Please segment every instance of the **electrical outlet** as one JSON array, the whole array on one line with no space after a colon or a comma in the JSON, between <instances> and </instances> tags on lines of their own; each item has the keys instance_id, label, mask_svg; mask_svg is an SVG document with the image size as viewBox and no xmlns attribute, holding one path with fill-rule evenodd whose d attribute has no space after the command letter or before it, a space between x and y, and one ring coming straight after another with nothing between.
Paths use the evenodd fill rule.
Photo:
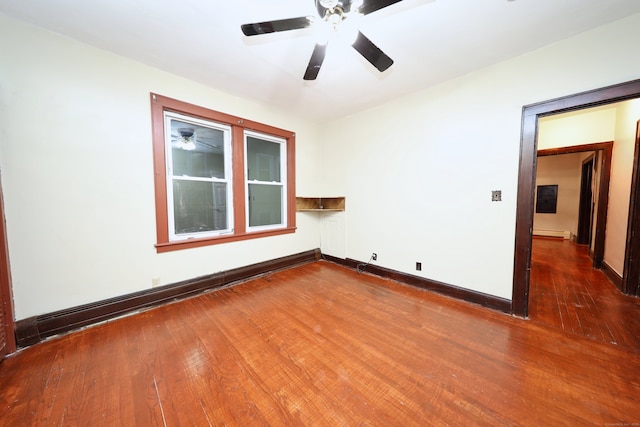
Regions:
<instances>
[{"instance_id":1,"label":"electrical outlet","mask_svg":"<svg viewBox=\"0 0 640 427\"><path fill-rule=\"evenodd\" d=\"M416 269L417 271L421 271L422 270L422 266L421 262L416 262Z\"/></svg>"},{"instance_id":2,"label":"electrical outlet","mask_svg":"<svg viewBox=\"0 0 640 427\"><path fill-rule=\"evenodd\" d=\"M377 253L372 253L371 257L373 261L377 261Z\"/></svg>"},{"instance_id":3,"label":"electrical outlet","mask_svg":"<svg viewBox=\"0 0 640 427\"><path fill-rule=\"evenodd\" d=\"M156 277L152 278L152 287L154 287L154 288L160 285L160 279L159 277Z\"/></svg>"}]
</instances>

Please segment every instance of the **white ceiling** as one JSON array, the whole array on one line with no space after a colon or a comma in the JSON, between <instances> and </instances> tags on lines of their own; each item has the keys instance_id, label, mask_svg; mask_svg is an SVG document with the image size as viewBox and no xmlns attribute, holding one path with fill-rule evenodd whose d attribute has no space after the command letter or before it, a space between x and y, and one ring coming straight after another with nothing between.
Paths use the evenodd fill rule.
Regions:
<instances>
[{"instance_id":1,"label":"white ceiling","mask_svg":"<svg viewBox=\"0 0 640 427\"><path fill-rule=\"evenodd\" d=\"M318 121L326 121L377 105L402 95L431 86L474 70L524 53L590 29L640 12L640 0L406 0L364 16L360 30L396 62L385 73L380 73L349 46L331 44L317 81L305 82L302 78L315 43L311 28L246 38L240 31L241 24L316 14L313 0L0 0L0 12L112 52L228 92L289 111L293 114Z\"/></svg>"}]
</instances>

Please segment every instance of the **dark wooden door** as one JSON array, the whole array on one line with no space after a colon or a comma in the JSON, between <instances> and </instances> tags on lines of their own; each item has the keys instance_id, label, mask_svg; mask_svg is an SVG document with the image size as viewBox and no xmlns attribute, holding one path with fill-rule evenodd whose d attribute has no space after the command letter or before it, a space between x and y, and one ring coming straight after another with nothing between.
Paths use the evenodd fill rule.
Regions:
<instances>
[{"instance_id":1,"label":"dark wooden door","mask_svg":"<svg viewBox=\"0 0 640 427\"><path fill-rule=\"evenodd\" d=\"M593 205L592 182L593 174L594 156L582 163L579 209L577 244L591 244L592 231Z\"/></svg>"},{"instance_id":2,"label":"dark wooden door","mask_svg":"<svg viewBox=\"0 0 640 427\"><path fill-rule=\"evenodd\" d=\"M15 351L16 347L14 331L14 325L10 275L5 223L4 216L4 210L2 188L0 181L0 360L7 354Z\"/></svg>"}]
</instances>

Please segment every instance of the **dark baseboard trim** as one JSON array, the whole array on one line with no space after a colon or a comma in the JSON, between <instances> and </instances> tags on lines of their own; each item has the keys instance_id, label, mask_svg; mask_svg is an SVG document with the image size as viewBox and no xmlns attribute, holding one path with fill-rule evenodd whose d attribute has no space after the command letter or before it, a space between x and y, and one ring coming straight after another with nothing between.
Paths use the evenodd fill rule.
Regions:
<instances>
[{"instance_id":1,"label":"dark baseboard trim","mask_svg":"<svg viewBox=\"0 0 640 427\"><path fill-rule=\"evenodd\" d=\"M354 269L358 268L358 265L365 266L364 271L382 277L394 280L409 285L431 291L450 297L479 305L488 308L510 314L512 313L512 308L511 301L506 299L482 293L436 281L385 268L351 259L343 259L324 254L322 254L323 259ZM361 266L359 270L364 270Z\"/></svg>"},{"instance_id":2,"label":"dark baseboard trim","mask_svg":"<svg viewBox=\"0 0 640 427\"><path fill-rule=\"evenodd\" d=\"M49 337L69 332L117 317L185 298L207 291L243 281L271 272L322 259L355 269L364 263L349 258L343 259L320 253L319 248L301 253L188 280L92 303L66 309L21 320L16 322L16 341L19 348L27 347L38 343ZM369 264L364 270L369 273L447 296L511 314L511 301L432 280ZM609 278L608 270L621 280L612 270L603 269Z\"/></svg>"},{"instance_id":3,"label":"dark baseboard trim","mask_svg":"<svg viewBox=\"0 0 640 427\"><path fill-rule=\"evenodd\" d=\"M186 298L205 291L229 285L267 273L287 268L304 263L316 261L321 258L320 250L316 249L301 253L209 275L134 293L29 318L16 322L16 340L19 348L23 348L40 342L46 338L71 331L130 313L157 306L172 301Z\"/></svg>"},{"instance_id":4,"label":"dark baseboard trim","mask_svg":"<svg viewBox=\"0 0 640 427\"><path fill-rule=\"evenodd\" d=\"M603 261L599 268L612 283L622 292L624 292L622 288L623 286L623 280L621 276L615 271L605 262Z\"/></svg>"}]
</instances>

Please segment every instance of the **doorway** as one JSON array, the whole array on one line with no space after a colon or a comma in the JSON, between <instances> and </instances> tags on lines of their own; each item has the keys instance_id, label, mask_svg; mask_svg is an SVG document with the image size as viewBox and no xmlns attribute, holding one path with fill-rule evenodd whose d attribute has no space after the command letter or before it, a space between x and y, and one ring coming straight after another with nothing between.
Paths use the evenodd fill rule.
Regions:
<instances>
[{"instance_id":1,"label":"doorway","mask_svg":"<svg viewBox=\"0 0 640 427\"><path fill-rule=\"evenodd\" d=\"M598 187L597 200L593 200L593 196L590 188L584 198L585 209L589 212L583 214L589 218L583 220L586 224L584 233L587 241L591 248L591 254L594 268L598 269L603 266L607 216L608 210L609 188L614 141L604 142L540 150L536 154L536 161L538 157L589 152L594 152L593 164L596 156L599 160L596 166L599 170L598 177ZM591 166L588 179L590 184L593 178L593 166ZM577 239L580 240L580 217L578 217L578 228ZM595 216L596 226L591 228L591 220ZM581 193L579 202L583 204L583 198ZM583 175L580 180L587 180ZM591 246L592 235L594 244ZM592 212L595 206L596 211ZM585 162L589 162L588 158Z\"/></svg>"},{"instance_id":2,"label":"doorway","mask_svg":"<svg viewBox=\"0 0 640 427\"><path fill-rule=\"evenodd\" d=\"M512 314L522 317L528 317L528 312L534 200L538 121L541 117L634 99L640 97L640 80L633 81L523 107L516 221L516 235L513 286ZM636 172L632 184L632 195L625 260L625 270L623 274L624 292L633 295L639 294L640 279L628 276L630 271L640 271L640 258L632 256L634 249L640 251L640 244L629 245L633 236L640 232L640 211L632 208L639 204L636 196L639 179ZM638 151L634 160L634 173L638 168ZM602 263L602 259L594 259L594 262Z\"/></svg>"}]
</instances>

